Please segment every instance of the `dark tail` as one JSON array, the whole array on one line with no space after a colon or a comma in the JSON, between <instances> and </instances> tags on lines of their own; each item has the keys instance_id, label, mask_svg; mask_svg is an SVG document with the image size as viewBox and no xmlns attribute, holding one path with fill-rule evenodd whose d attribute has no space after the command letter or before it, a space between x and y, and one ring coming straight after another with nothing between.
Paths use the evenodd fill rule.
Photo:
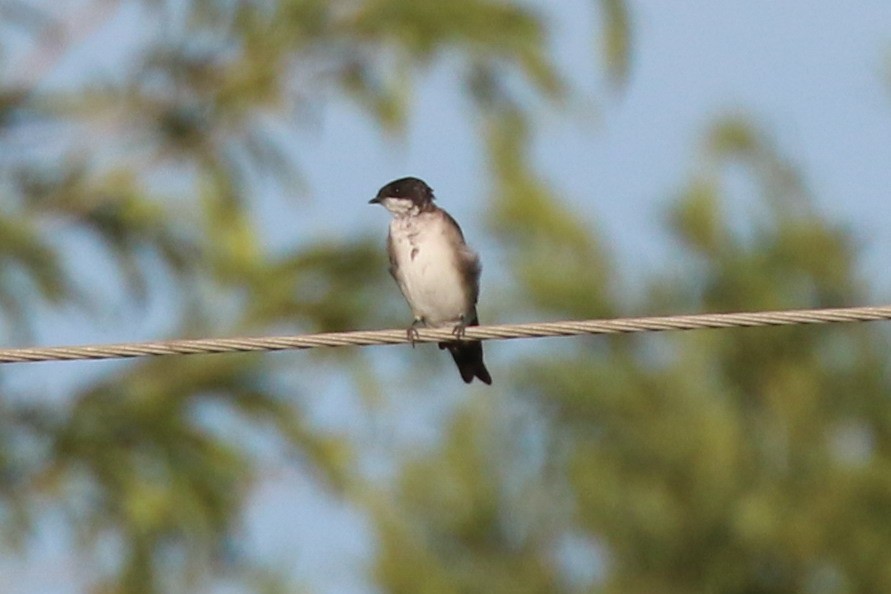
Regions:
<instances>
[{"instance_id":1,"label":"dark tail","mask_svg":"<svg viewBox=\"0 0 891 594\"><path fill-rule=\"evenodd\" d=\"M471 383L475 377L480 379L484 384L492 385L492 379L484 363L482 343L478 341L472 342L458 341L437 343L440 349L448 349L454 360L465 383ZM476 315L468 326L478 325Z\"/></svg>"},{"instance_id":2,"label":"dark tail","mask_svg":"<svg viewBox=\"0 0 891 594\"><path fill-rule=\"evenodd\" d=\"M492 379L484 363L482 345L480 342L450 342L448 343L439 343L440 349L448 349L452 356L458 368L462 378L465 383L471 383L474 377L478 378L487 385L492 385Z\"/></svg>"}]
</instances>

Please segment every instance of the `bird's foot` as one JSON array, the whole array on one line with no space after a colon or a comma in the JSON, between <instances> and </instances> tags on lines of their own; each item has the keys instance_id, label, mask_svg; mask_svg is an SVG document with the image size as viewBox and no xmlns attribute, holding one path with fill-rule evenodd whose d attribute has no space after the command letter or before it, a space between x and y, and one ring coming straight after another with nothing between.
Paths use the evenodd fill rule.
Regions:
<instances>
[{"instance_id":1,"label":"bird's foot","mask_svg":"<svg viewBox=\"0 0 891 594\"><path fill-rule=\"evenodd\" d=\"M452 330L452 334L454 335L457 340L462 340L465 336L467 324L466 323L463 316L462 316L458 323L454 327Z\"/></svg>"},{"instance_id":2,"label":"bird's foot","mask_svg":"<svg viewBox=\"0 0 891 594\"><path fill-rule=\"evenodd\" d=\"M415 343L419 338L418 326L419 327L424 325L423 319L416 318L406 332L408 341L414 349Z\"/></svg>"}]
</instances>

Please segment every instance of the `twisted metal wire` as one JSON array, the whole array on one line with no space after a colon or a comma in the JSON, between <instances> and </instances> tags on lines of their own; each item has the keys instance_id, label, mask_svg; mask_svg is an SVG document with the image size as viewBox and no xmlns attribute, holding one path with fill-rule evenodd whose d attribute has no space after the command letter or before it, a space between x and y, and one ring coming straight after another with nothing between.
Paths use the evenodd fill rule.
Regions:
<instances>
[{"instance_id":1,"label":"twisted metal wire","mask_svg":"<svg viewBox=\"0 0 891 594\"><path fill-rule=\"evenodd\" d=\"M867 306L847 308L683 315L595 320L508 324L468 327L464 336L466 340L489 340L601 334L611 334L739 327L777 326L861 322L891 319L891 306ZM0 363L109 359L151 356L310 349L324 347L390 345L410 342L406 330L378 330L312 334L295 336L192 339L97 345L0 349ZM423 343L454 340L455 336L450 329L419 329L414 342Z\"/></svg>"}]
</instances>

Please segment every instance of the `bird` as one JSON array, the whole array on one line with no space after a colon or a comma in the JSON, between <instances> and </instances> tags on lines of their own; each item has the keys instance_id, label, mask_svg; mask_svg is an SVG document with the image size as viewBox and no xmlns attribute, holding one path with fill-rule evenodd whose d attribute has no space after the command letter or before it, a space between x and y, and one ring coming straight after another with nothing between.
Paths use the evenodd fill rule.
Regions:
<instances>
[{"instance_id":1,"label":"bird","mask_svg":"<svg viewBox=\"0 0 891 594\"><path fill-rule=\"evenodd\" d=\"M461 228L452 216L434 203L435 198L432 188L417 177L404 177L386 184L369 203L382 205L392 214L387 241L389 271L411 309L414 319L406 334L413 345L419 328L451 328L457 340L437 343L440 349L448 349L465 383L470 383L476 378L491 386L492 379L484 363L482 342L462 340L466 327L479 325L476 307L478 301L481 266L479 256L466 244Z\"/></svg>"}]
</instances>

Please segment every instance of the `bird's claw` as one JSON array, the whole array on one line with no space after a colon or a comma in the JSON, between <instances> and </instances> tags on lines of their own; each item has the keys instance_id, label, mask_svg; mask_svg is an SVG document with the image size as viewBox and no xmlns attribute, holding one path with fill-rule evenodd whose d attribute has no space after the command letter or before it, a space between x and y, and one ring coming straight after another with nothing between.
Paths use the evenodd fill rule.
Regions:
<instances>
[{"instance_id":1,"label":"bird's claw","mask_svg":"<svg viewBox=\"0 0 891 594\"><path fill-rule=\"evenodd\" d=\"M415 342L420 338L418 330L419 326L423 325L423 321L419 319L415 319L410 327L406 330L407 338L412 347L415 348Z\"/></svg>"},{"instance_id":2,"label":"bird's claw","mask_svg":"<svg viewBox=\"0 0 891 594\"><path fill-rule=\"evenodd\" d=\"M454 335L457 340L463 339L466 333L466 324L462 318L455 326L452 330L452 334Z\"/></svg>"}]
</instances>

